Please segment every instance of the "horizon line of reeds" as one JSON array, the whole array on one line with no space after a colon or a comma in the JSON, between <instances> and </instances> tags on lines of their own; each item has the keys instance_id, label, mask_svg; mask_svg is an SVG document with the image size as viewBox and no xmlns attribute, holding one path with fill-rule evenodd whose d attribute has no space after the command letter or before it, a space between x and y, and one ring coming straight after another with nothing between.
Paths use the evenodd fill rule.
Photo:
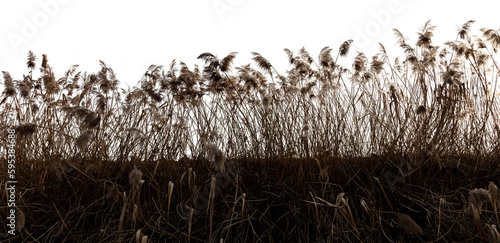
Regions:
<instances>
[{"instance_id":1,"label":"horizon line of reeds","mask_svg":"<svg viewBox=\"0 0 500 243\"><path fill-rule=\"evenodd\" d=\"M455 40L444 43L444 47L439 47L432 42L435 27L428 20L417 34L417 42L413 44L398 30L394 30L399 45L405 55L391 59L381 43L379 53L370 58L358 51L351 67L347 68L338 64L349 52L352 40L344 41L335 54L332 47L324 47L315 59L303 48L296 53L284 48L291 68L283 74L278 72L266 58L256 52L252 52L254 65L232 66L237 53L233 52L222 58L207 52L198 56L206 65L189 69L185 63L173 61L168 67L151 65L136 87L125 90L111 67L100 61L100 70L94 73L81 72L75 64L62 77L56 78L46 54L42 55L39 77L32 77L38 60L33 52L29 52L27 62L28 73L16 81L8 72L3 71L4 89L0 100L1 130L16 126L20 146L26 159L57 156L70 157L80 156L105 160L124 160L134 158L146 160L170 159L175 160L185 157L204 158L214 161L221 161L226 158L315 158L368 156L374 154L428 154L489 157L500 155L499 103L498 98L498 50L500 46L500 35L498 30L482 28L480 37L469 34L472 21L466 22L460 29Z\"/></svg>"}]
</instances>

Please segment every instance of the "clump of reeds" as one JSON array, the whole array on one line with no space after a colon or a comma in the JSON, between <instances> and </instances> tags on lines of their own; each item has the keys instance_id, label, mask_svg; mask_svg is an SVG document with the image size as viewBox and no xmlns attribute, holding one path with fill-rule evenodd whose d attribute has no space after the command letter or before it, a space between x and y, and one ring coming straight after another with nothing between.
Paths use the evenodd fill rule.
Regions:
<instances>
[{"instance_id":1,"label":"clump of reeds","mask_svg":"<svg viewBox=\"0 0 500 243\"><path fill-rule=\"evenodd\" d=\"M500 224L500 219L498 214L498 210L500 207L500 192L498 188L494 182L490 181L488 188L488 193L489 191L492 206L497 220Z\"/></svg>"},{"instance_id":2,"label":"clump of reeds","mask_svg":"<svg viewBox=\"0 0 500 243\"><path fill-rule=\"evenodd\" d=\"M472 213L473 217L474 223L483 241L485 241L485 235L481 219L482 207L483 205L488 203L492 200L490 192L487 190L482 188L478 189L476 188L470 191L469 190L469 195L470 209ZM494 191L494 189L492 186L492 191Z\"/></svg>"},{"instance_id":3,"label":"clump of reeds","mask_svg":"<svg viewBox=\"0 0 500 243\"><path fill-rule=\"evenodd\" d=\"M496 128L499 101L497 91L498 57L496 53L498 30L482 29L482 38L470 34L472 21L465 23L459 31L459 38L439 48L433 41L435 26L429 21L419 30L415 46L399 31L395 30L397 42L405 54L391 61L383 44L378 53L370 58L363 52L356 53L352 65L346 64L344 58L348 56L352 40L342 42L336 54L330 46L321 49L317 60L304 48L295 53L285 48L290 68L282 75L267 58L256 52L252 53L254 63L233 68L237 53L233 52L222 58L207 52L197 57L204 62L204 66L191 69L183 62L174 61L167 67L151 64L137 86L129 90L120 89L118 78L112 69L101 61L99 70L94 73L84 73L73 66L58 80L45 54L42 59L40 78L32 77L37 60L33 52L28 55L27 68L31 72L16 82L7 71L3 73L5 87L1 104L4 110L15 113L20 123L33 123L44 127L34 144L42 144L45 137L49 138L51 148L64 156L72 156L72 150L63 143L71 136L76 137L75 124L81 131L95 129L96 146L84 156L103 156L110 159L122 159L134 157L178 159L186 154L197 156L204 151L217 169L222 169L223 160L230 161L231 157L276 158L305 157L322 155L352 157L396 151L400 154L409 154L426 151L448 155L476 156L480 154L498 154L494 136L489 136ZM224 135L207 146L199 145L205 134L215 128L224 128ZM307 139L307 144L303 144L303 130L300 126L305 120L314 131ZM151 145L138 148L136 139ZM59 119L61 111L69 119L63 122ZM25 155L36 159L35 151ZM20 99L26 102L22 105L14 106ZM457 138L452 141L445 141L450 136ZM111 114L123 114L120 118ZM52 142L59 142L55 148ZM402 123L407 129L403 132Z\"/></svg>"},{"instance_id":4,"label":"clump of reeds","mask_svg":"<svg viewBox=\"0 0 500 243\"><path fill-rule=\"evenodd\" d=\"M470 33L473 21L467 21L452 40L439 47L433 40L435 28L429 21L419 30L415 44L395 29L396 39L404 54L392 60L382 44L378 53L371 57L364 53L349 54L352 40L344 41L338 49L326 46L315 59L304 47L296 52L284 49L290 67L281 74L267 58L256 52L252 53L252 64L234 66L235 52L220 58L208 51L198 57L205 65L192 68L183 62L173 61L167 66L151 65L136 86L127 90L121 88L116 73L102 61L96 73L84 72L73 66L58 78L46 55L42 55L39 77L34 71L39 62L33 52L29 53L26 65L28 72L17 79L4 71L2 76L4 88L0 98L0 129L14 128L21 139L16 151L21 153L17 162L24 209L29 207L30 236L22 235L12 241L83 241L76 232L89 232L95 241L116 241L136 234L136 241L152 240L169 241L211 239L269 241L307 241L325 236L343 241L409 241L418 237L426 241L461 241L478 232L486 240L485 227L493 240L497 234L499 200L496 164L500 157L499 130L498 53L500 40L498 30L481 28L480 37ZM474 226L468 222L460 195L464 187L470 195L467 204L474 220ZM397 214L396 221L402 230L394 232L393 214L409 210L425 214ZM487 189L471 189L483 183L484 178L492 181ZM467 187L456 181L461 177L467 178ZM171 204L177 205L177 213L171 210ZM429 224L424 229L416 222ZM143 176L152 179L146 185ZM348 63L348 56L353 56L353 63Z\"/></svg>"},{"instance_id":5,"label":"clump of reeds","mask_svg":"<svg viewBox=\"0 0 500 243\"><path fill-rule=\"evenodd\" d=\"M204 150L213 168L218 171L224 171L225 169L225 165L226 159L224 153L213 143L206 143L204 146Z\"/></svg>"}]
</instances>

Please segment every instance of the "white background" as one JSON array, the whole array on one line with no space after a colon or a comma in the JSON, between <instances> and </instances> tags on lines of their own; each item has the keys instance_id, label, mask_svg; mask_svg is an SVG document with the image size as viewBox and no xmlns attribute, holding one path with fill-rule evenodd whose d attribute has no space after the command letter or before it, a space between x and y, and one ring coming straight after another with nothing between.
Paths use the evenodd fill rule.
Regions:
<instances>
[{"instance_id":1,"label":"white background","mask_svg":"<svg viewBox=\"0 0 500 243\"><path fill-rule=\"evenodd\" d=\"M0 5L0 71L9 71L15 79L21 79L23 73L27 73L26 58L28 51L32 50L39 57L38 66L43 53L48 54L49 62L59 78L72 64L79 64L82 71L95 72L99 70L99 59L105 62L117 73L119 81L134 86L151 64L168 66L173 59L182 61L192 68L194 64L203 65L196 57L203 52L210 52L222 57L233 51L240 52L235 60L237 65L251 62L251 51L259 52L265 57L282 73L288 68L284 47L297 52L303 45L315 58L323 47L330 46L336 50L343 41L350 39L355 41L350 56L356 55L356 51L363 51L369 56L376 54L379 42L383 43L391 54L398 50L392 29L397 28L414 43L417 31L428 20L437 25L434 43L441 46L443 41L455 39L458 27L470 19L478 21L473 25L472 33L479 35L482 27L500 29L500 1L494 0L461 1L399 0L310 1L218 0L191 0L175 1L145 0L141 1L119 0L64 0L10 1L1 0Z\"/></svg>"}]
</instances>

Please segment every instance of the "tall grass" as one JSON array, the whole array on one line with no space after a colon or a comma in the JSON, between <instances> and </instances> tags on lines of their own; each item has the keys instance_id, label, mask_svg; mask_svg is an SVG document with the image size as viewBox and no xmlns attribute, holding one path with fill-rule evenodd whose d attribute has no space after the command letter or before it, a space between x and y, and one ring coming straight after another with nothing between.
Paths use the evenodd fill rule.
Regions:
<instances>
[{"instance_id":1,"label":"tall grass","mask_svg":"<svg viewBox=\"0 0 500 243\"><path fill-rule=\"evenodd\" d=\"M428 240L450 237L449 232L463 216L456 211L460 200L447 204L448 191L424 191L426 177L437 189L441 177L455 179L442 174L425 175L424 169L459 168L463 163L468 176L483 176L490 179L497 175L500 152L498 81L500 74L498 67L499 30L481 29L481 37L470 35L471 20L461 27L455 39L439 47L432 42L434 27L429 21L419 30L416 43L412 44L398 29L393 31L404 55L391 60L381 43L379 53L369 59L363 52L356 53L351 67L338 64L349 55L352 40L345 41L338 49L325 46L316 59L303 48L296 53L285 48L289 69L280 74L264 56L254 52L252 64L234 67L235 52L221 58L211 53L203 53L198 57L205 65L191 69L185 63L173 61L168 67L151 65L137 85L129 90L122 88L112 68L100 61L100 70L93 73L79 71L77 65L71 66L62 77L56 77L46 55L42 55L39 78L32 76L39 60L29 51L27 65L28 73L18 80L3 72L4 89L0 103L0 131L15 126L18 137L17 153L22 171L27 188L38 187L52 179L36 173L54 174L60 183L80 183L84 181L103 187L97 190L115 206L104 209L88 204L97 213L112 215L121 214L116 234L140 238L146 233L179 240L199 240L201 234L196 221L206 219L197 215L203 211L192 207L202 190L199 183L191 179L191 168L187 188L182 178L174 188L175 175L166 172L182 173L189 166L205 171L203 178L209 187L208 238L236 241L273 239L276 234L283 240L290 240L289 233L304 241L321 241L323 235L330 237L385 240L411 239L417 235ZM405 181L404 188L424 197L416 201L420 209L439 218L439 230L422 229L408 214L394 200L414 200L414 195L401 195L390 186L399 182L387 178L388 173ZM183 225L164 220L162 214L174 214L170 203L176 204L181 218L186 220L189 230L179 230ZM130 192L124 193L127 184L124 180L134 164L143 165L146 184L141 192L139 169L133 167ZM267 190L272 198L293 200L277 207L280 212L273 211L273 201L258 202L266 198L265 193L251 190ZM400 235L385 231L397 220L406 234ZM63 203L59 206L70 210L59 217L61 224L77 208ZM460 236L473 238L465 221L460 221ZM94 239L108 239L110 231L105 227L101 233L94 232ZM38 225L46 231L39 237L58 236L56 230ZM223 175L231 180L231 187L216 187ZM124 217L133 215L130 231L125 232ZM488 227L492 227L497 208L493 202L495 213L488 212ZM486 185L478 179L468 179L468 187ZM279 232L256 232L266 227L274 224ZM252 176L263 177L247 189L243 184L249 185ZM294 175L296 181L288 181L285 175L275 169ZM68 195L75 200L79 188L72 188ZM298 229L291 228L294 218L302 220ZM61 226L60 232L80 229L77 222L72 229ZM395 216L391 219L381 217L387 209ZM234 224L243 224L244 230L234 232ZM408 171L395 164L406 160ZM486 237L481 224L476 224L482 238ZM475 222L481 212L473 205ZM264 210L257 222L253 212ZM136 231L141 221L148 230ZM69 179L67 175L75 170L79 172ZM257 231L252 223L260 222ZM372 168L377 177L369 176ZM447 206L449 215L442 216ZM357 197L355 203L348 196ZM321 238L309 239L313 234ZM29 219L29 211L23 210Z\"/></svg>"},{"instance_id":2,"label":"tall grass","mask_svg":"<svg viewBox=\"0 0 500 243\"><path fill-rule=\"evenodd\" d=\"M497 83L499 75L496 55L499 43L498 31L482 28L483 38L469 35L469 21L461 29L456 40L439 47L432 43L433 27L428 23L421 29L416 45L411 45L399 31L394 30L405 56L391 61L382 44L378 54L370 59L358 52L350 69L337 64L338 59L347 56L351 41L346 41L333 56L333 48L325 47L315 60L304 48L296 54L285 48L291 67L285 74L278 73L269 61L257 53L253 53L255 64L232 68L235 52L221 59L210 53L203 53L198 57L206 63L201 71L197 66L191 71L186 64L173 61L167 69L154 65L149 68L138 85L130 90L122 89L113 70L101 61L101 70L95 73L80 72L74 65L60 78L55 77L45 54L40 69L41 77L35 78L31 75L36 67L36 57L30 51L27 64L29 73L20 80L15 80L5 71L1 108L2 129L15 125L24 139L23 155L28 159L57 155L65 158L79 156L112 160L125 160L136 157L146 160L162 158L175 160L184 156L197 158L203 154L204 146L214 144L228 158L254 158L351 157L371 155L428 153L441 155L494 156L499 154L498 103ZM17 119L9 120L7 113L13 113Z\"/></svg>"}]
</instances>

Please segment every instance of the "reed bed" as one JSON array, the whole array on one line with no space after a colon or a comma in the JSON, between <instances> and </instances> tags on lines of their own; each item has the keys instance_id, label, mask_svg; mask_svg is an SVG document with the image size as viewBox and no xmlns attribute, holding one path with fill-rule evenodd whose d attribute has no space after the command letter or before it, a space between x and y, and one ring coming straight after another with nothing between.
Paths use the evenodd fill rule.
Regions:
<instances>
[{"instance_id":1,"label":"reed bed","mask_svg":"<svg viewBox=\"0 0 500 243\"><path fill-rule=\"evenodd\" d=\"M416 43L411 43L399 30L393 30L403 55L392 60L381 43L379 53L369 58L362 52L355 53L352 65L342 65L349 53L352 40L345 41L338 49L324 47L316 59L303 48L296 52L284 49L291 68L280 74L263 55L254 52L251 64L233 67L236 52L220 58L212 53L203 53L198 57L205 65L191 69L183 62L172 61L167 67L151 65L135 88L124 89L111 67L100 61L100 70L90 73L79 71L77 65L71 66L62 77L56 77L46 54L42 55L40 67L35 53L29 52L27 61L28 73L16 80L7 72L3 72L3 91L0 103L0 129L7 135L7 128L15 128L19 206L25 221L19 235L6 241L63 242L161 242L207 241L212 242L304 242L491 241L500 240L499 218L500 148L498 70L499 30L482 28L478 36L470 34L471 21L462 25L455 38L439 47L432 42L434 27L429 20L419 31ZM6 163L2 163L2 182L6 181ZM7 136L1 136L2 143L7 144ZM8 217L4 209L0 216Z\"/></svg>"}]
</instances>

